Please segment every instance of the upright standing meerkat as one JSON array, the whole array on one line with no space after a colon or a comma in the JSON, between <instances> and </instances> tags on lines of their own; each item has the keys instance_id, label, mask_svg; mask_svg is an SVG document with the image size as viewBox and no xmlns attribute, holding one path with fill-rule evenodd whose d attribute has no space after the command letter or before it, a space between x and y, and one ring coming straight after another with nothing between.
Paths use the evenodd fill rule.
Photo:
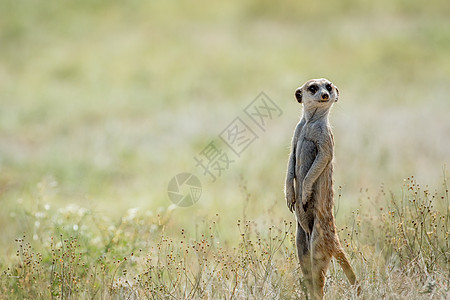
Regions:
<instances>
[{"instance_id":1,"label":"upright standing meerkat","mask_svg":"<svg viewBox=\"0 0 450 300\"><path fill-rule=\"evenodd\" d=\"M340 243L336 228L333 210L334 202L333 179L333 155L334 141L328 118L329 112L334 102L338 101L339 89L326 79L311 79L295 91L296 100L303 105L303 115L294 132L291 153L289 159L286 179L285 194L288 208L295 211L297 222L297 235L296 240L299 260L302 271L305 277L306 285L312 298L317 299L322 299L326 272L330 261L333 256L337 259L352 286L357 284L356 277Z\"/></svg>"}]
</instances>

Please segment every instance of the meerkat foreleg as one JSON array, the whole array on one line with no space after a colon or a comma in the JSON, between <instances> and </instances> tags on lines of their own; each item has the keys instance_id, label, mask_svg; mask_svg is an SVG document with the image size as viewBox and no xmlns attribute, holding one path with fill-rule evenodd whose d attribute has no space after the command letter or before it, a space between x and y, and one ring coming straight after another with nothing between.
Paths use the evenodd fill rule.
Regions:
<instances>
[{"instance_id":1,"label":"meerkat foreleg","mask_svg":"<svg viewBox=\"0 0 450 300\"><path fill-rule=\"evenodd\" d=\"M300 133L305 122L306 121L302 120L297 124L292 140L291 153L289 158L287 172L286 176L285 191L285 195L288 208L291 212L295 209L296 197L295 184L294 180L295 180L296 156L296 151Z\"/></svg>"},{"instance_id":2,"label":"meerkat foreleg","mask_svg":"<svg viewBox=\"0 0 450 300\"><path fill-rule=\"evenodd\" d=\"M296 195L294 186L295 174L295 149L293 149L289 159L285 187L285 194L287 205L290 211L293 212L294 209L295 211Z\"/></svg>"},{"instance_id":3,"label":"meerkat foreleg","mask_svg":"<svg viewBox=\"0 0 450 300\"><path fill-rule=\"evenodd\" d=\"M329 151L328 147L324 147L320 145L318 147L318 153L311 167L305 177L302 184L302 203L303 207L306 207L307 203L311 196L313 190L313 186L317 179L324 170L327 165L331 162L332 156L332 152Z\"/></svg>"}]
</instances>

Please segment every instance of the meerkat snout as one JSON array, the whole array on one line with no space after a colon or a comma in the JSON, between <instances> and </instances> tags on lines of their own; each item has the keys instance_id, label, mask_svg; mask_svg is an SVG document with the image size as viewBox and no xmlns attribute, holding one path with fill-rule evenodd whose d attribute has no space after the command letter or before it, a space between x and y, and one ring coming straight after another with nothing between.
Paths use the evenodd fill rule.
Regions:
<instances>
[{"instance_id":1,"label":"meerkat snout","mask_svg":"<svg viewBox=\"0 0 450 300\"><path fill-rule=\"evenodd\" d=\"M323 100L328 100L329 98L329 94L325 92L326 93L322 93L321 98Z\"/></svg>"}]
</instances>

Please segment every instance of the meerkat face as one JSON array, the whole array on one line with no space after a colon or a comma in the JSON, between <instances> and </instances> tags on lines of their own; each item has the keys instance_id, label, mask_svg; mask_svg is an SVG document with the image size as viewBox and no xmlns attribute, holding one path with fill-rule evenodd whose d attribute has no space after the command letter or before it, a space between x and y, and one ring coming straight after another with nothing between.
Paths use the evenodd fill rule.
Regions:
<instances>
[{"instance_id":1,"label":"meerkat face","mask_svg":"<svg viewBox=\"0 0 450 300\"><path fill-rule=\"evenodd\" d=\"M312 107L331 107L332 104L337 101L339 96L339 92L338 88L327 79L321 78L323 79L313 79L308 81L303 85L296 90L295 94L297 101L305 106Z\"/></svg>"}]
</instances>

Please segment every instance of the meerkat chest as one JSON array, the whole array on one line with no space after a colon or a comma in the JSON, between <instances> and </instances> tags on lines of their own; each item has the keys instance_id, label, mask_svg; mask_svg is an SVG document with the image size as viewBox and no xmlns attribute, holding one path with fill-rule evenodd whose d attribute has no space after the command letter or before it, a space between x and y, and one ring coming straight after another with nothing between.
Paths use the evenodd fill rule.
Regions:
<instances>
[{"instance_id":1,"label":"meerkat chest","mask_svg":"<svg viewBox=\"0 0 450 300\"><path fill-rule=\"evenodd\" d=\"M300 167L305 170L309 169L312 164L318 153L318 139L319 137L316 130L313 128L305 126L302 131L299 137L296 150L296 154L298 167Z\"/></svg>"}]
</instances>

